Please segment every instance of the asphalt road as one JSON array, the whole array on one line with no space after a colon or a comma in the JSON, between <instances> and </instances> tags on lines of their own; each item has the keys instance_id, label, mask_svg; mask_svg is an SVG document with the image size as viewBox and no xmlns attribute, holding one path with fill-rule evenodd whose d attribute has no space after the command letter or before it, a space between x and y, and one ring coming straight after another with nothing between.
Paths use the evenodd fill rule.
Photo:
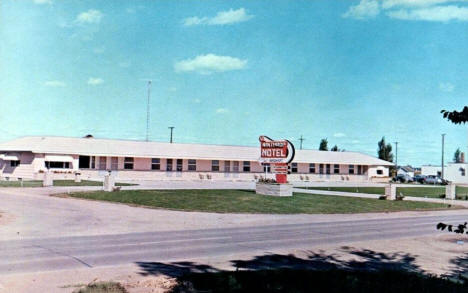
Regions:
<instances>
[{"instance_id":1,"label":"asphalt road","mask_svg":"<svg viewBox=\"0 0 468 293\"><path fill-rule=\"evenodd\" d=\"M118 204L48 196L45 188L31 189L0 189L0 274L9 274L122 265L140 262L169 262L222 257L235 259L241 255L261 255L275 251L292 251L296 249L308 249L337 244L347 244L358 241L415 237L440 233L435 230L435 225L440 221L455 223L465 222L468 218L468 210L459 210L432 212L409 212L377 214L323 215L273 215L227 214L184 212L139 208Z\"/></svg>"},{"instance_id":2,"label":"asphalt road","mask_svg":"<svg viewBox=\"0 0 468 293\"><path fill-rule=\"evenodd\" d=\"M276 250L309 249L316 246L376 239L396 239L404 237L415 237L437 233L434 225L440 220L458 223L466 219L465 215L436 216L375 220L343 221L265 226L221 229L211 229L180 231L131 233L99 236L77 236L37 239L0 241L0 274L18 273L61 270L65 269L119 265L141 262L167 262L230 255L252 254L261 255Z\"/></svg>"}]
</instances>

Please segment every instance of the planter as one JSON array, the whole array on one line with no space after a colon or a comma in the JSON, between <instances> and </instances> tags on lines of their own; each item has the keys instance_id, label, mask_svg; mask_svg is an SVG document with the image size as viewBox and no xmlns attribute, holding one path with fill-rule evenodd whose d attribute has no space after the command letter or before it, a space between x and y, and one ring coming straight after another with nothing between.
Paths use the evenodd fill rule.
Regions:
<instances>
[{"instance_id":1,"label":"planter","mask_svg":"<svg viewBox=\"0 0 468 293\"><path fill-rule=\"evenodd\" d=\"M292 196L292 192L293 186L292 184L287 184L267 183L256 183L256 194L275 196Z\"/></svg>"}]
</instances>

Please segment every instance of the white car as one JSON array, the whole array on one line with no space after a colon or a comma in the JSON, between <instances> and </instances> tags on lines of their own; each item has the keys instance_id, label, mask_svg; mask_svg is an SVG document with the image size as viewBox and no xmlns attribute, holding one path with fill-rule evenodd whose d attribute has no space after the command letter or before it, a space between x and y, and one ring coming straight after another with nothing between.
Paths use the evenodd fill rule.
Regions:
<instances>
[{"instance_id":1,"label":"white car","mask_svg":"<svg viewBox=\"0 0 468 293\"><path fill-rule=\"evenodd\" d=\"M442 184L442 179L439 177L432 175L427 176L424 180L424 183L429 184Z\"/></svg>"}]
</instances>

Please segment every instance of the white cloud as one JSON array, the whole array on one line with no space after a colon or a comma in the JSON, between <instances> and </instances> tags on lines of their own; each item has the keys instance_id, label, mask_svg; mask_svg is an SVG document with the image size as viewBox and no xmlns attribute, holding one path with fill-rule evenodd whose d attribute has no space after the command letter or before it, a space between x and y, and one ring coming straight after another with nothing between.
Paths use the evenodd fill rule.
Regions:
<instances>
[{"instance_id":1,"label":"white cloud","mask_svg":"<svg viewBox=\"0 0 468 293\"><path fill-rule=\"evenodd\" d=\"M100 47L93 49L93 52L96 54L101 54L105 52L105 48L103 47Z\"/></svg>"},{"instance_id":2,"label":"white cloud","mask_svg":"<svg viewBox=\"0 0 468 293\"><path fill-rule=\"evenodd\" d=\"M360 141L358 140L352 140L351 143L356 144L360 143Z\"/></svg>"},{"instance_id":3,"label":"white cloud","mask_svg":"<svg viewBox=\"0 0 468 293\"><path fill-rule=\"evenodd\" d=\"M65 87L66 85L66 83L61 81L56 80L50 80L52 81L47 81L43 84L46 86L51 87Z\"/></svg>"},{"instance_id":4,"label":"white cloud","mask_svg":"<svg viewBox=\"0 0 468 293\"><path fill-rule=\"evenodd\" d=\"M449 82L442 82L444 83L439 83L439 88L441 91L448 92L452 92L455 88L455 86Z\"/></svg>"},{"instance_id":5,"label":"white cloud","mask_svg":"<svg viewBox=\"0 0 468 293\"><path fill-rule=\"evenodd\" d=\"M52 0L34 0L32 1L36 4L52 4Z\"/></svg>"},{"instance_id":6,"label":"white cloud","mask_svg":"<svg viewBox=\"0 0 468 293\"><path fill-rule=\"evenodd\" d=\"M346 137L346 134L339 132L337 134L336 132L333 136L337 138L338 138Z\"/></svg>"},{"instance_id":7,"label":"white cloud","mask_svg":"<svg viewBox=\"0 0 468 293\"><path fill-rule=\"evenodd\" d=\"M229 111L225 108L218 108L217 110L216 108L216 113L221 114L227 113Z\"/></svg>"},{"instance_id":8,"label":"white cloud","mask_svg":"<svg viewBox=\"0 0 468 293\"><path fill-rule=\"evenodd\" d=\"M468 8L464 7L452 6L433 6L435 7L424 8L409 10L402 9L388 12L387 15L392 18L404 20L415 20L432 21L445 22L453 20L464 21L468 21Z\"/></svg>"},{"instance_id":9,"label":"white cloud","mask_svg":"<svg viewBox=\"0 0 468 293\"><path fill-rule=\"evenodd\" d=\"M100 22L103 15L99 10L91 9L89 10L81 13L77 16L75 21L78 23L82 24L89 23L98 23Z\"/></svg>"},{"instance_id":10,"label":"white cloud","mask_svg":"<svg viewBox=\"0 0 468 293\"><path fill-rule=\"evenodd\" d=\"M350 7L347 12L346 12L341 16L343 17L348 18L361 19L360 20L369 18L373 18L377 16L380 12L379 2L376 0L361 0L358 4Z\"/></svg>"},{"instance_id":11,"label":"white cloud","mask_svg":"<svg viewBox=\"0 0 468 293\"><path fill-rule=\"evenodd\" d=\"M198 99L194 99L194 103L201 103L201 100L197 98Z\"/></svg>"},{"instance_id":12,"label":"white cloud","mask_svg":"<svg viewBox=\"0 0 468 293\"><path fill-rule=\"evenodd\" d=\"M445 22L453 20L464 21L468 21L468 6L447 5L451 3L468 3L468 0L361 0L358 4L351 6L341 17L358 19L362 20L376 17L382 9L385 11L387 16L394 19L404 20L427 21L432 21Z\"/></svg>"},{"instance_id":13,"label":"white cloud","mask_svg":"<svg viewBox=\"0 0 468 293\"><path fill-rule=\"evenodd\" d=\"M119 66L123 68L127 68L131 66L131 62L129 61L122 61L124 62L119 62Z\"/></svg>"},{"instance_id":14,"label":"white cloud","mask_svg":"<svg viewBox=\"0 0 468 293\"><path fill-rule=\"evenodd\" d=\"M174 67L176 72L189 72L194 71L203 74L209 74L215 72L220 72L243 69L247 64L247 60L244 60L228 56L220 56L212 54L208 54L206 55L200 55L192 59L188 59L180 61L175 63Z\"/></svg>"},{"instance_id":15,"label":"white cloud","mask_svg":"<svg viewBox=\"0 0 468 293\"><path fill-rule=\"evenodd\" d=\"M195 16L184 19L183 23L185 26L202 25L225 25L243 22L250 20L254 16L248 14L244 8L240 8L236 10L231 9L227 11L222 11L218 12L216 16L212 17L199 17Z\"/></svg>"},{"instance_id":16,"label":"white cloud","mask_svg":"<svg viewBox=\"0 0 468 293\"><path fill-rule=\"evenodd\" d=\"M467 0L383 0L382 3L382 8L387 9L397 7L428 7L430 6L453 2L464 2Z\"/></svg>"},{"instance_id":17,"label":"white cloud","mask_svg":"<svg viewBox=\"0 0 468 293\"><path fill-rule=\"evenodd\" d=\"M100 78L96 78L90 77L87 82L90 85L98 85L103 83L104 81L104 80Z\"/></svg>"}]
</instances>

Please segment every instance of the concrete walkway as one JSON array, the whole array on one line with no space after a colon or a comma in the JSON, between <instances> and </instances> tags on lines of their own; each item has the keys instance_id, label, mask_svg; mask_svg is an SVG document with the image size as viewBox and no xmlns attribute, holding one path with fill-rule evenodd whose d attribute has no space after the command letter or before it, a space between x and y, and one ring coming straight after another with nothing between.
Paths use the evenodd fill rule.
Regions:
<instances>
[{"instance_id":1,"label":"concrete walkway","mask_svg":"<svg viewBox=\"0 0 468 293\"><path fill-rule=\"evenodd\" d=\"M297 188L293 188L293 192L302 193L314 194L327 195L337 196L354 197L366 198L377 199L383 195L379 194L356 193L350 192L329 191L321 190L307 189ZM433 198L419 197L405 196L403 200L411 201L428 202L432 203L449 204L459 206L468 207L468 201L464 200L453 200Z\"/></svg>"},{"instance_id":2,"label":"concrete walkway","mask_svg":"<svg viewBox=\"0 0 468 293\"><path fill-rule=\"evenodd\" d=\"M378 198L383 195L377 194L360 193L352 192L345 192L331 191L321 190L309 189L297 188L293 188L293 192L300 193L316 194L325 195L341 196L350 197L356 197L365 198L378 199Z\"/></svg>"}]
</instances>

